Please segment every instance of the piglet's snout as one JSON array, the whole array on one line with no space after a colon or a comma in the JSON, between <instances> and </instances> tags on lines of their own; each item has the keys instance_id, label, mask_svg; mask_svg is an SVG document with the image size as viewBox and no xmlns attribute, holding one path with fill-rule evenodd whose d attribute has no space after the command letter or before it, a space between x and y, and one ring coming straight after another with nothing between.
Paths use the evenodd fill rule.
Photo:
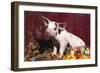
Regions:
<instances>
[{"instance_id":1,"label":"piglet's snout","mask_svg":"<svg viewBox=\"0 0 100 73\"><path fill-rule=\"evenodd\" d=\"M52 36L47 32L45 32L45 36L48 37Z\"/></svg>"}]
</instances>

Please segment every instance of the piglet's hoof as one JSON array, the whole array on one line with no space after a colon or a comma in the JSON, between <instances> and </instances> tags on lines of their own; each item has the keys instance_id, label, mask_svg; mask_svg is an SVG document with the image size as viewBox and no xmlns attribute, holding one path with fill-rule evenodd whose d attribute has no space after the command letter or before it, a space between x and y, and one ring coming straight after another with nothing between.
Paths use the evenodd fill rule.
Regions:
<instances>
[{"instance_id":1,"label":"piglet's hoof","mask_svg":"<svg viewBox=\"0 0 100 73\"><path fill-rule=\"evenodd\" d=\"M58 57L58 60L63 60L63 57Z\"/></svg>"},{"instance_id":2,"label":"piglet's hoof","mask_svg":"<svg viewBox=\"0 0 100 73\"><path fill-rule=\"evenodd\" d=\"M61 58L60 54L57 54L58 60L62 60L63 59L63 55Z\"/></svg>"},{"instance_id":3,"label":"piglet's hoof","mask_svg":"<svg viewBox=\"0 0 100 73\"><path fill-rule=\"evenodd\" d=\"M59 56L61 55L59 54L55 55L57 56L57 60L62 60L64 58Z\"/></svg>"},{"instance_id":4,"label":"piglet's hoof","mask_svg":"<svg viewBox=\"0 0 100 73\"><path fill-rule=\"evenodd\" d=\"M58 60L57 56L55 55L53 55L52 58L52 60Z\"/></svg>"}]
</instances>

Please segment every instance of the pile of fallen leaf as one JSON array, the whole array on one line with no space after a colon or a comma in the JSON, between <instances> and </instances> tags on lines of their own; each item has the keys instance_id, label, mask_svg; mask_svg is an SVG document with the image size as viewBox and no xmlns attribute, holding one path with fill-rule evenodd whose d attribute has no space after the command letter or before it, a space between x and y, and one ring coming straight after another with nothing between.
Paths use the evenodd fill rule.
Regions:
<instances>
[{"instance_id":1,"label":"pile of fallen leaf","mask_svg":"<svg viewBox=\"0 0 100 73\"><path fill-rule=\"evenodd\" d=\"M53 60L59 60L58 56L60 55L58 54L54 56L52 56L53 49L50 49L46 50L42 53L40 53L38 48L39 48L37 44L32 43L28 43L30 44L25 48L24 53L24 61L40 61ZM89 59L90 57L90 49L87 47L79 47L75 48L66 48L66 49L62 58L59 59L61 60L65 60L78 59Z\"/></svg>"},{"instance_id":2,"label":"pile of fallen leaf","mask_svg":"<svg viewBox=\"0 0 100 73\"><path fill-rule=\"evenodd\" d=\"M90 57L90 49L87 47L75 47L77 48L72 48L65 50L65 53L63 57L64 60L77 59L89 59Z\"/></svg>"}]
</instances>

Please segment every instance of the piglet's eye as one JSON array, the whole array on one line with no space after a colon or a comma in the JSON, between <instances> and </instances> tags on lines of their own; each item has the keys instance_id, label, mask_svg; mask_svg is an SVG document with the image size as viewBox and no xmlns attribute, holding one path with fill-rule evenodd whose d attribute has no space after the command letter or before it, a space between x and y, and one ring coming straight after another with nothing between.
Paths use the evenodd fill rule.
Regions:
<instances>
[{"instance_id":1,"label":"piglet's eye","mask_svg":"<svg viewBox=\"0 0 100 73\"><path fill-rule=\"evenodd\" d=\"M56 28L53 29L56 30Z\"/></svg>"}]
</instances>

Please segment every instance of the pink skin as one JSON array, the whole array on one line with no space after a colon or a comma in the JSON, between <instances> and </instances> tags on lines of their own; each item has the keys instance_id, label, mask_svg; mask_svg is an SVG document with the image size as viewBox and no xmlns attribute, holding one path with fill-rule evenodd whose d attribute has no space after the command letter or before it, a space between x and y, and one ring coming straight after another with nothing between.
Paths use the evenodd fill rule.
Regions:
<instances>
[{"instance_id":1,"label":"pink skin","mask_svg":"<svg viewBox=\"0 0 100 73\"><path fill-rule=\"evenodd\" d=\"M79 46L85 46L85 42L81 39L75 35L71 33L64 29L64 27L60 27L59 24L61 24L54 21L52 21L47 18L43 16L41 17L43 17L45 26L48 26L48 28L46 28L46 33L50 36L52 36L56 38L56 41L57 39L60 44L60 46L59 55L60 53L59 58L62 58L62 56L65 50L67 44L69 43L73 48ZM52 55L56 55L57 53L57 49L54 45L54 49ZM58 29L63 30L59 35L58 30L55 30L55 28ZM58 26L55 25L56 23L57 25Z\"/></svg>"}]
</instances>

